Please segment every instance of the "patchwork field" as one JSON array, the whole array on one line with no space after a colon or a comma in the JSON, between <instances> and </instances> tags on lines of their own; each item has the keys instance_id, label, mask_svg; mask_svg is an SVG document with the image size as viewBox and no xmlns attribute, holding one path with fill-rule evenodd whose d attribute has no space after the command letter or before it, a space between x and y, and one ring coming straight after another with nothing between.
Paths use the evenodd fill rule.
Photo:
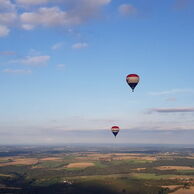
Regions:
<instances>
[{"instance_id":1,"label":"patchwork field","mask_svg":"<svg viewBox=\"0 0 194 194\"><path fill-rule=\"evenodd\" d=\"M84 162L80 163L71 163L66 166L66 168L84 168L92 166L96 166L94 165L96 164L89 162L82 163Z\"/></svg>"},{"instance_id":2,"label":"patchwork field","mask_svg":"<svg viewBox=\"0 0 194 194\"><path fill-rule=\"evenodd\" d=\"M38 149L38 154L32 154L31 152L28 154L18 156L0 157L0 193L23 193L28 194L33 192L37 194L41 193L55 193L56 189L59 193L74 194L78 193L83 194L118 194L122 193L145 194L173 193L177 194L192 193L194 186L194 159L192 159L193 155L182 156L177 153L160 153L156 154L148 153L106 153L82 151L63 152L62 149L57 149L50 153L44 151L40 154Z\"/></svg>"},{"instance_id":3,"label":"patchwork field","mask_svg":"<svg viewBox=\"0 0 194 194\"><path fill-rule=\"evenodd\" d=\"M38 159L34 158L17 158L19 157L15 158L13 157L8 159L6 159L8 160L0 163L0 167L2 166L17 165L33 165L37 163L38 161Z\"/></svg>"},{"instance_id":4,"label":"patchwork field","mask_svg":"<svg viewBox=\"0 0 194 194\"><path fill-rule=\"evenodd\" d=\"M194 167L186 166L158 166L160 167L156 167L156 169L161 170L194 170Z\"/></svg>"}]
</instances>

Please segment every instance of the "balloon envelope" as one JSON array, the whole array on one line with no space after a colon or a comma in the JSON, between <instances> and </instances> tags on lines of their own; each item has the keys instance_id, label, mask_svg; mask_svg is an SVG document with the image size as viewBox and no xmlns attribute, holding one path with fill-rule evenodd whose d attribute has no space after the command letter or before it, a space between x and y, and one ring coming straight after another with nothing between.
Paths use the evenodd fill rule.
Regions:
<instances>
[{"instance_id":1,"label":"balloon envelope","mask_svg":"<svg viewBox=\"0 0 194 194\"><path fill-rule=\"evenodd\" d=\"M115 137L116 137L119 131L120 130L118 126L113 126L111 129L111 130Z\"/></svg>"},{"instance_id":2,"label":"balloon envelope","mask_svg":"<svg viewBox=\"0 0 194 194\"><path fill-rule=\"evenodd\" d=\"M134 89L138 83L140 79L140 77L136 74L129 74L128 76L127 74L126 80L128 84L132 89L133 92L134 90Z\"/></svg>"}]
</instances>

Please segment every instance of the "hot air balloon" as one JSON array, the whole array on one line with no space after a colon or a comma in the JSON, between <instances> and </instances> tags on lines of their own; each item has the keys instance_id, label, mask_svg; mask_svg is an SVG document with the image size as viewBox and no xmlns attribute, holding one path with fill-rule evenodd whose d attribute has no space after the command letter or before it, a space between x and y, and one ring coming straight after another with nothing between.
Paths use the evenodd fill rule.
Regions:
<instances>
[{"instance_id":1,"label":"hot air balloon","mask_svg":"<svg viewBox=\"0 0 194 194\"><path fill-rule=\"evenodd\" d=\"M128 84L132 89L133 93L134 91L134 89L138 83L140 79L140 77L136 74L129 74L126 78L126 80Z\"/></svg>"},{"instance_id":2,"label":"hot air balloon","mask_svg":"<svg viewBox=\"0 0 194 194\"><path fill-rule=\"evenodd\" d=\"M120 130L118 126L113 126L111 129L111 130L115 137L115 139L119 131Z\"/></svg>"}]
</instances>

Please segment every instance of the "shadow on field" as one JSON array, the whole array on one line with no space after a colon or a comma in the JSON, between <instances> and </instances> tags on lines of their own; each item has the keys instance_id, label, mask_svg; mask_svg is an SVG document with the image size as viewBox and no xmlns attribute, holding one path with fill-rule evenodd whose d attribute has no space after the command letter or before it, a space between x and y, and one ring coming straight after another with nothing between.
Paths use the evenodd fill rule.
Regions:
<instances>
[{"instance_id":1,"label":"shadow on field","mask_svg":"<svg viewBox=\"0 0 194 194\"><path fill-rule=\"evenodd\" d=\"M109 194L128 193L123 189L122 191L118 192L112 190L106 187L100 186L88 185L90 186L84 186L80 184L69 185L59 184L53 184L55 185L45 186L28 186L30 187L25 186L21 189L7 188L0 188L0 193L6 194L10 193L19 194Z\"/></svg>"}]
</instances>

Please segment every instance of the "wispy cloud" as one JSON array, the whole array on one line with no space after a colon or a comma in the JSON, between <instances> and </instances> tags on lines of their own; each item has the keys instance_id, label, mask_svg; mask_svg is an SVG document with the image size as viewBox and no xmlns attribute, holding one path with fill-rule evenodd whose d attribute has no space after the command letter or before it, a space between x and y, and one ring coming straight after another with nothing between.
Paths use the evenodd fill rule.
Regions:
<instances>
[{"instance_id":1,"label":"wispy cloud","mask_svg":"<svg viewBox=\"0 0 194 194\"><path fill-rule=\"evenodd\" d=\"M61 48L62 48L62 47L64 43L62 42L60 42L55 44L50 48L53 50L57 50Z\"/></svg>"},{"instance_id":2,"label":"wispy cloud","mask_svg":"<svg viewBox=\"0 0 194 194\"><path fill-rule=\"evenodd\" d=\"M153 92L149 92L149 95L158 96L167 95L181 93L194 93L194 89L174 89L165 91Z\"/></svg>"},{"instance_id":3,"label":"wispy cloud","mask_svg":"<svg viewBox=\"0 0 194 194\"><path fill-rule=\"evenodd\" d=\"M34 66L42 66L47 65L50 59L50 56L46 56L48 55L44 56L28 56L22 59L17 60L13 61L10 62L15 63L20 63L25 65Z\"/></svg>"},{"instance_id":4,"label":"wispy cloud","mask_svg":"<svg viewBox=\"0 0 194 194\"><path fill-rule=\"evenodd\" d=\"M33 72L31 70L21 69L5 69L1 72L5 73L18 74L29 74Z\"/></svg>"},{"instance_id":5,"label":"wispy cloud","mask_svg":"<svg viewBox=\"0 0 194 194\"><path fill-rule=\"evenodd\" d=\"M20 19L22 24L22 27L27 30L32 29L38 26L50 27L59 26L63 26L68 25L72 23L73 24L78 22L76 17L72 18L74 17L69 18L66 12L59 9L61 8L57 7L53 7L49 8L45 7L43 8L39 8L38 11L34 12L25 12L20 15Z\"/></svg>"},{"instance_id":6,"label":"wispy cloud","mask_svg":"<svg viewBox=\"0 0 194 194\"><path fill-rule=\"evenodd\" d=\"M48 3L52 1L53 0L17 0L15 1L19 4L26 5L39 5Z\"/></svg>"},{"instance_id":7,"label":"wispy cloud","mask_svg":"<svg viewBox=\"0 0 194 194\"><path fill-rule=\"evenodd\" d=\"M10 51L1 51L0 54L0 56L11 56L16 55L16 52Z\"/></svg>"},{"instance_id":8,"label":"wispy cloud","mask_svg":"<svg viewBox=\"0 0 194 194\"><path fill-rule=\"evenodd\" d=\"M154 108L149 110L148 113L158 112L159 113L181 113L194 112L194 107L184 107L182 108Z\"/></svg>"},{"instance_id":9,"label":"wispy cloud","mask_svg":"<svg viewBox=\"0 0 194 194\"><path fill-rule=\"evenodd\" d=\"M129 4L123 4L119 6L118 9L119 13L126 16L129 15L133 15L137 14L137 10L133 5Z\"/></svg>"},{"instance_id":10,"label":"wispy cloud","mask_svg":"<svg viewBox=\"0 0 194 194\"><path fill-rule=\"evenodd\" d=\"M9 26L13 24L17 19L17 17L16 13L8 12L6 13L0 13L0 24L3 25Z\"/></svg>"},{"instance_id":11,"label":"wispy cloud","mask_svg":"<svg viewBox=\"0 0 194 194\"><path fill-rule=\"evenodd\" d=\"M16 9L15 8L15 4L14 4L9 0L0 0L0 12L1 10L4 11L8 11Z\"/></svg>"},{"instance_id":12,"label":"wispy cloud","mask_svg":"<svg viewBox=\"0 0 194 194\"><path fill-rule=\"evenodd\" d=\"M61 70L65 68L65 64L59 64L55 66L58 68L56 69Z\"/></svg>"},{"instance_id":13,"label":"wispy cloud","mask_svg":"<svg viewBox=\"0 0 194 194\"><path fill-rule=\"evenodd\" d=\"M9 0L0 0L0 37L3 37L9 35L10 29L13 25L15 25L17 18L18 18L17 15L15 7L16 7L15 4L14 4Z\"/></svg>"},{"instance_id":14,"label":"wispy cloud","mask_svg":"<svg viewBox=\"0 0 194 194\"><path fill-rule=\"evenodd\" d=\"M72 48L75 49L80 49L88 47L88 43L84 42L78 42L80 43L76 43L72 45Z\"/></svg>"},{"instance_id":15,"label":"wispy cloud","mask_svg":"<svg viewBox=\"0 0 194 194\"><path fill-rule=\"evenodd\" d=\"M4 25L0 25L0 37L3 37L8 35L10 31L8 27Z\"/></svg>"}]
</instances>

